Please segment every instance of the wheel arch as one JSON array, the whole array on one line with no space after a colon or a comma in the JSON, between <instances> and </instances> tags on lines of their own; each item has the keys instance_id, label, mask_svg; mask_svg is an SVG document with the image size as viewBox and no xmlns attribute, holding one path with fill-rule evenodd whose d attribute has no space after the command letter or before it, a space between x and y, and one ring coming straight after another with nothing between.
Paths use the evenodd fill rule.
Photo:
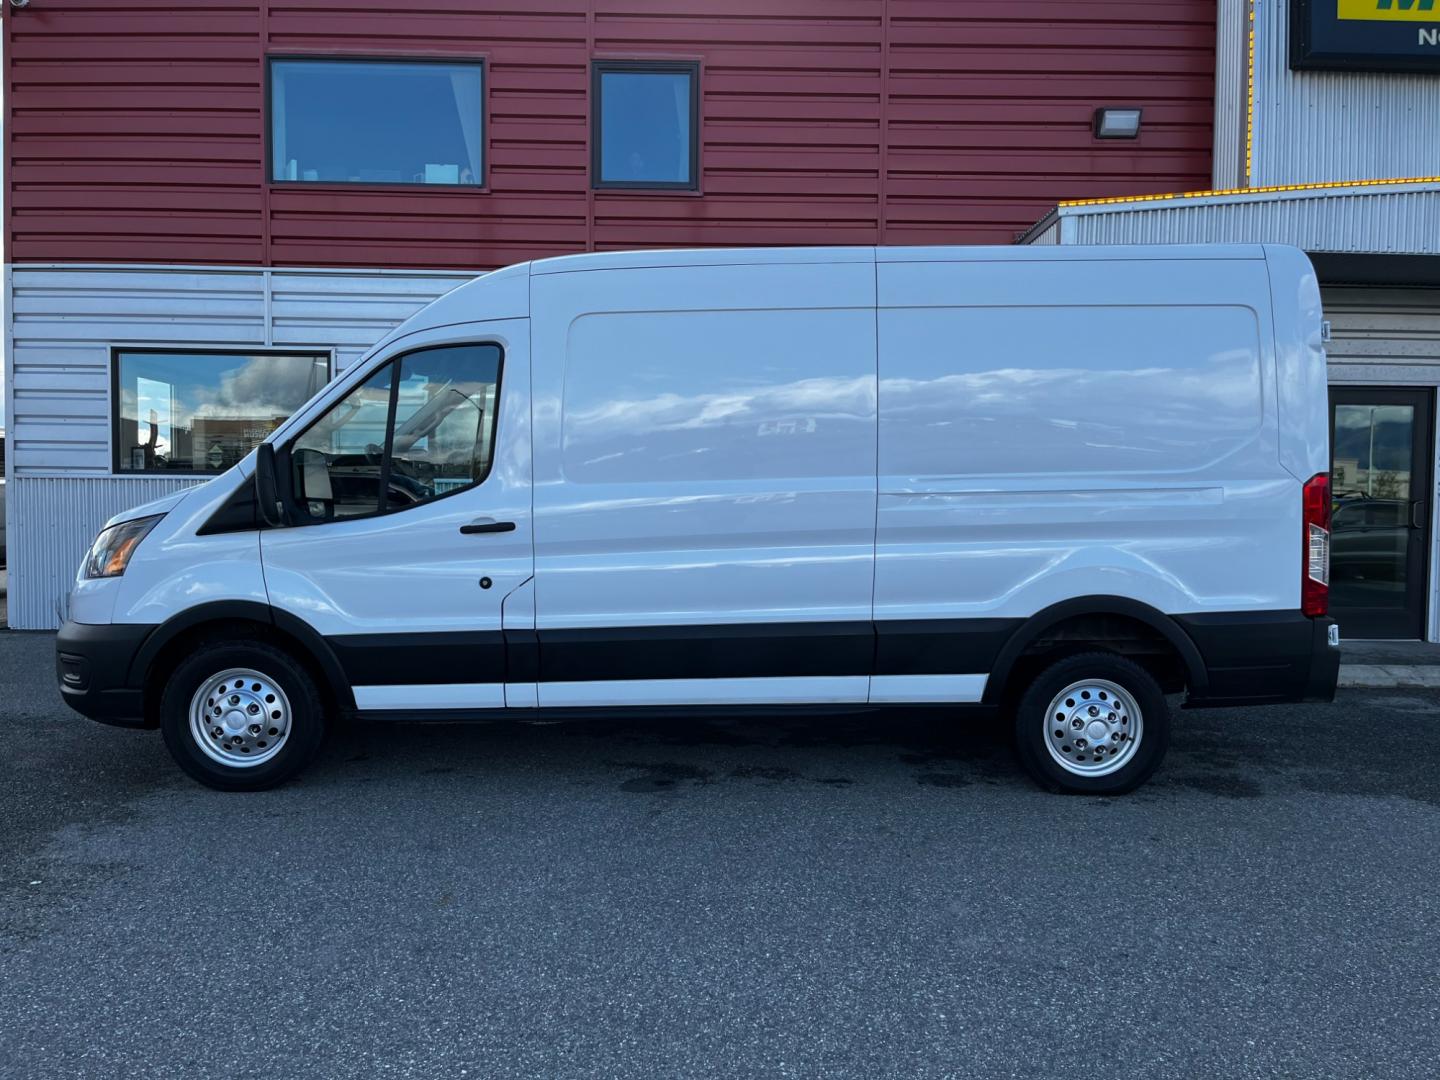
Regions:
<instances>
[{"instance_id":1,"label":"wheel arch","mask_svg":"<svg viewBox=\"0 0 1440 1080\"><path fill-rule=\"evenodd\" d=\"M1190 693L1202 696L1208 686L1208 677L1203 657L1192 639L1170 616L1142 602L1119 596L1095 595L1068 599L1045 608L1030 617L1014 632L996 657L983 696L984 705L999 705L1011 689L1010 682L1017 666L1030 648L1051 631L1065 623L1083 617L1114 616L1135 621L1149 628L1174 650L1180 659Z\"/></svg>"},{"instance_id":2,"label":"wheel arch","mask_svg":"<svg viewBox=\"0 0 1440 1080\"><path fill-rule=\"evenodd\" d=\"M158 626L146 639L132 661L127 682L133 687L147 689L153 673L178 659L181 654L178 647L181 640L213 633L233 633L247 627L260 630L264 638L291 651L300 662L308 664L319 678L322 690L335 706L343 712L354 711L353 694L342 667L323 638L300 618L257 601L227 600L205 603L180 613ZM156 703L147 700L147 717Z\"/></svg>"}]
</instances>

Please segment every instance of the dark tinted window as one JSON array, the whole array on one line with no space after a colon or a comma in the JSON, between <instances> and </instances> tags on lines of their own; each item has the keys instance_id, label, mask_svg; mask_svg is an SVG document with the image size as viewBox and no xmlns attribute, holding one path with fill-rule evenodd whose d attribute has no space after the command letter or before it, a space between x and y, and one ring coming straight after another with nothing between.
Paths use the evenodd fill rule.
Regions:
<instances>
[{"instance_id":1,"label":"dark tinted window","mask_svg":"<svg viewBox=\"0 0 1440 1080\"><path fill-rule=\"evenodd\" d=\"M476 185L482 184L482 65L475 63L462 64L364 61L275 60L271 65L271 173L273 180L286 181Z\"/></svg>"},{"instance_id":2,"label":"dark tinted window","mask_svg":"<svg viewBox=\"0 0 1440 1080\"><path fill-rule=\"evenodd\" d=\"M117 471L221 472L238 462L326 383L329 371L328 356L311 354L145 352L122 351L115 353L115 434Z\"/></svg>"},{"instance_id":3,"label":"dark tinted window","mask_svg":"<svg viewBox=\"0 0 1440 1080\"><path fill-rule=\"evenodd\" d=\"M691 64L665 65L609 62L596 65L594 78L597 128L594 144L596 148L595 179L596 186L695 188L697 183L698 66Z\"/></svg>"}]
</instances>

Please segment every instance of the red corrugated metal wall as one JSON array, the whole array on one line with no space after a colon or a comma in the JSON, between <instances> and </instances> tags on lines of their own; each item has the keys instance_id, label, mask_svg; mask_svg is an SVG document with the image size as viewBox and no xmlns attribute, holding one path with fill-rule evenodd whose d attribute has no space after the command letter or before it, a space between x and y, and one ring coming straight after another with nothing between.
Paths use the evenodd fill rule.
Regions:
<instances>
[{"instance_id":1,"label":"red corrugated metal wall","mask_svg":"<svg viewBox=\"0 0 1440 1080\"><path fill-rule=\"evenodd\" d=\"M1216 0L355 0L34 0L23 10L6 9L8 257L11 261L127 261L482 268L575 250L678 245L1009 242L1060 198L1196 189L1210 183ZM487 60L488 192L277 186L265 183L264 55L347 52L362 55L482 56ZM591 57L677 57L702 61L702 194L590 193L588 186L588 62ZM1136 143L1098 143L1089 134L1092 109L1102 104L1145 106L1145 131Z\"/></svg>"}]
</instances>

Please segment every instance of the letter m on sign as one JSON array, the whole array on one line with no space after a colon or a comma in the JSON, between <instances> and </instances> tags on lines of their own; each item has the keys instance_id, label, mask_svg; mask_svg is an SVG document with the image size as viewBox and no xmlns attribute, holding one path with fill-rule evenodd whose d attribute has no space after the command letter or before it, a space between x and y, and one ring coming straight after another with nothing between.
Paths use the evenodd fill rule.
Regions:
<instances>
[{"instance_id":1,"label":"letter m on sign","mask_svg":"<svg viewBox=\"0 0 1440 1080\"><path fill-rule=\"evenodd\" d=\"M1344 20L1383 22L1416 22L1429 23L1440 20L1440 9L1437 5L1437 0L1334 0L1337 19Z\"/></svg>"}]
</instances>

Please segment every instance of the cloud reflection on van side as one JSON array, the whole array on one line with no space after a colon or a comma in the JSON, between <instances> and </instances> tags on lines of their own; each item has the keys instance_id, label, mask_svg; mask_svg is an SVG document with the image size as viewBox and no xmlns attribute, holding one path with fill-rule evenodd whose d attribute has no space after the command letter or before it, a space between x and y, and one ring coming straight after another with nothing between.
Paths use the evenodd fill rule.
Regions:
<instances>
[{"instance_id":1,"label":"cloud reflection on van side","mask_svg":"<svg viewBox=\"0 0 1440 1080\"><path fill-rule=\"evenodd\" d=\"M1215 355L1201 367L1097 371L1078 368L1027 369L1013 368L921 378L893 378L880 381L883 472L982 474L1054 470L1079 471L1133 468L1138 459L1153 459L1171 469L1199 466L1239 447L1259 429L1259 414L1246 406L1258 398L1256 357L1241 349ZM721 392L617 398L565 412L564 449L567 475L581 482L617 482L642 476L661 482L701 474L697 459L724 455L727 475L750 478L817 475L847 471L841 463L854 458L853 472L866 470L862 455L874 407L874 383L866 377L814 379ZM704 465L705 478L717 478L711 464Z\"/></svg>"},{"instance_id":2,"label":"cloud reflection on van side","mask_svg":"<svg viewBox=\"0 0 1440 1080\"><path fill-rule=\"evenodd\" d=\"M1075 367L1041 369L1009 367L971 373L950 373L931 378L888 378L880 384L882 472L971 474L1108 471L1144 467L1149 460L1168 470L1196 467L1224 455L1246 442L1259 429L1258 365L1254 353L1238 349L1218 353L1196 368L1148 367L1129 370L1097 370Z\"/></svg>"},{"instance_id":3,"label":"cloud reflection on van side","mask_svg":"<svg viewBox=\"0 0 1440 1080\"><path fill-rule=\"evenodd\" d=\"M875 417L875 383L872 377L812 378L768 385L733 386L733 372L726 389L690 394L663 392L650 397L617 397L577 408L567 403L564 419L564 456L567 476L579 482L603 483L639 479L661 482L689 479L788 477L866 472L871 466L865 455Z\"/></svg>"}]
</instances>

